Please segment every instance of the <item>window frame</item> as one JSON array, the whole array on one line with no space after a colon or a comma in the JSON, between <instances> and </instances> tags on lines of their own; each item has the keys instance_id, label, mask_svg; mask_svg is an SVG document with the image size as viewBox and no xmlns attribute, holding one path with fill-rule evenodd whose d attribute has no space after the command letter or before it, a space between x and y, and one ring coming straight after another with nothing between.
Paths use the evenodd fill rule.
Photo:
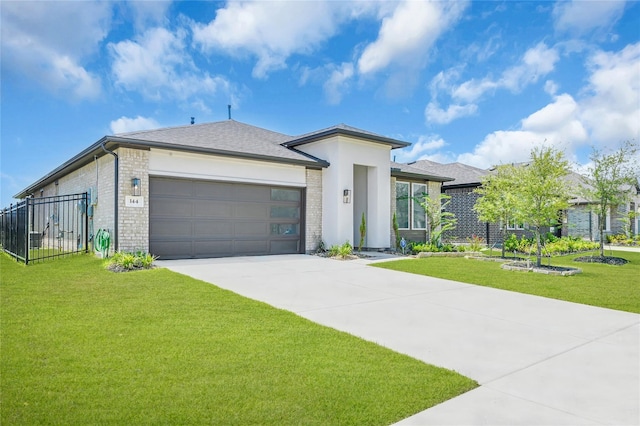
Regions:
<instances>
[{"instance_id":1,"label":"window frame","mask_svg":"<svg viewBox=\"0 0 640 426\"><path fill-rule=\"evenodd\" d=\"M424 196L425 201L428 196L428 184L424 183L411 182L411 195L412 193L411 202L411 216L410 221L411 229L416 230L427 230L427 221L426 212L415 199L416 195L415 191L415 187L422 187L425 189L420 194L420 196ZM415 226L416 224L415 220L416 218L416 206L421 210L424 221L424 226L422 227Z\"/></svg>"},{"instance_id":2,"label":"window frame","mask_svg":"<svg viewBox=\"0 0 640 426\"><path fill-rule=\"evenodd\" d=\"M395 197L396 199L396 206L395 211L398 222L398 230L410 230L411 222L411 210L410 195L411 187L410 182L402 181L396 181L396 193ZM407 227L403 227L399 220L398 216L398 206L400 202L406 202L407 214L407 224L406 222ZM398 184L406 185L407 189L407 196L406 200L398 198Z\"/></svg>"},{"instance_id":3,"label":"window frame","mask_svg":"<svg viewBox=\"0 0 640 426\"><path fill-rule=\"evenodd\" d=\"M526 228L524 223L519 223L517 224L516 225L514 220L508 220L506 225L506 229L509 230L516 230L514 231L521 230L525 230Z\"/></svg>"}]
</instances>

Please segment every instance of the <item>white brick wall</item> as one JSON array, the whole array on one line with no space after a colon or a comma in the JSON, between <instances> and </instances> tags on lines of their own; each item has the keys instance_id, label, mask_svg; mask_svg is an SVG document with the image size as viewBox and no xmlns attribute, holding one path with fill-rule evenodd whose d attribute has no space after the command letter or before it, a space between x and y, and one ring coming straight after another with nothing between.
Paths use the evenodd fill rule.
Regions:
<instances>
[{"instance_id":1,"label":"white brick wall","mask_svg":"<svg viewBox=\"0 0 640 426\"><path fill-rule=\"evenodd\" d=\"M306 181L307 185L306 190L306 227L305 227L306 241L305 248L306 252L312 252L316 250L322 240L322 170L316 170L306 169Z\"/></svg>"},{"instance_id":2,"label":"white brick wall","mask_svg":"<svg viewBox=\"0 0 640 426\"><path fill-rule=\"evenodd\" d=\"M122 251L148 251L149 223L149 206L148 151L125 148L120 148L115 151L118 156L119 166L118 225L118 249ZM91 190L93 199L95 203L93 220L89 222L89 234L94 236L101 229L109 230L112 240L111 254L115 250L114 197L114 156L106 154L77 170L59 179L57 185L53 183L43 188L42 196L62 195L85 192ZM144 201L144 208L125 207L125 196L131 195L131 179L135 177L141 179L141 188ZM34 196L39 197L41 191L37 191Z\"/></svg>"},{"instance_id":3,"label":"white brick wall","mask_svg":"<svg viewBox=\"0 0 640 426\"><path fill-rule=\"evenodd\" d=\"M149 151L127 148L119 148L116 153L119 157L119 201L118 205L119 211L119 250L132 252L139 251L148 252L149 246ZM143 199L143 207L129 207L125 205L125 198L128 194L133 196L131 182L133 178L139 178L141 182L141 195Z\"/></svg>"},{"instance_id":4,"label":"white brick wall","mask_svg":"<svg viewBox=\"0 0 640 426\"><path fill-rule=\"evenodd\" d=\"M45 197L59 195L66 195L91 191L92 198L98 202L94 207L94 213L93 220L89 220L89 237L94 236L99 229L108 229L113 235L114 225L114 196L113 192L114 184L114 160L112 155L104 155L79 169L62 177L56 182L48 185L33 193L34 197Z\"/></svg>"}]
</instances>

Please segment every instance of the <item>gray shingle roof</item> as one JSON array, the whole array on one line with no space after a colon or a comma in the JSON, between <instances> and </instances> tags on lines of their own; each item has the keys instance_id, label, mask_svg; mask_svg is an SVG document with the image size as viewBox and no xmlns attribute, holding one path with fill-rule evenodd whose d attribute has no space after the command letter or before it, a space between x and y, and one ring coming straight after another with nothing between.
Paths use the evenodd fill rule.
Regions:
<instances>
[{"instance_id":1,"label":"gray shingle roof","mask_svg":"<svg viewBox=\"0 0 640 426\"><path fill-rule=\"evenodd\" d=\"M291 136L231 120L217 122L198 124L152 130L132 132L114 135L120 139L131 139L137 141L145 141L184 147L192 147L236 154L247 154L252 156L312 162L322 163L312 157L280 145L291 139Z\"/></svg>"},{"instance_id":2,"label":"gray shingle roof","mask_svg":"<svg viewBox=\"0 0 640 426\"><path fill-rule=\"evenodd\" d=\"M441 175L453 177L454 180L446 183L442 186L446 187L462 185L467 185L471 186L480 184L483 177L490 173L490 171L478 168L458 162L445 164L435 162L428 160L420 160L409 164L411 166L418 169Z\"/></svg>"},{"instance_id":3,"label":"gray shingle roof","mask_svg":"<svg viewBox=\"0 0 640 426\"><path fill-rule=\"evenodd\" d=\"M411 178L421 179L438 182L444 182L451 181L453 178L446 176L439 175L423 169L416 168L406 164L398 163L391 161L391 172L392 176Z\"/></svg>"}]
</instances>

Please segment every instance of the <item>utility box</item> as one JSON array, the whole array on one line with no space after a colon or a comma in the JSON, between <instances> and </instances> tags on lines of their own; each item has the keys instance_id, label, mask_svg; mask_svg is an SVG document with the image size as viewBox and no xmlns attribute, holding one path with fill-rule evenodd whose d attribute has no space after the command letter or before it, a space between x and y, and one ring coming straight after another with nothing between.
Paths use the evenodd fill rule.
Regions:
<instances>
[{"instance_id":1,"label":"utility box","mask_svg":"<svg viewBox=\"0 0 640 426\"><path fill-rule=\"evenodd\" d=\"M31 249L36 248L40 248L41 246L42 241L42 237L41 233L35 231L31 231L29 236L30 238L29 245Z\"/></svg>"}]
</instances>

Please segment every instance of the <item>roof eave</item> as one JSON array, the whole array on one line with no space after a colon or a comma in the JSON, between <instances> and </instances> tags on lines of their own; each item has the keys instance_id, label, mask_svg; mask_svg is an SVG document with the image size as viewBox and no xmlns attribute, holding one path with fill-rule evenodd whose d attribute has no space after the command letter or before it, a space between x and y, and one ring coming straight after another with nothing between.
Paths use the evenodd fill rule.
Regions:
<instances>
[{"instance_id":1,"label":"roof eave","mask_svg":"<svg viewBox=\"0 0 640 426\"><path fill-rule=\"evenodd\" d=\"M341 135L348 136L367 141L388 145L393 149L406 147L412 144L389 138L369 134L346 129L335 128L292 140L281 144L286 147L293 147L317 141L336 135Z\"/></svg>"},{"instance_id":2,"label":"roof eave","mask_svg":"<svg viewBox=\"0 0 640 426\"><path fill-rule=\"evenodd\" d=\"M105 136L40 179L13 196L21 200L41 188L93 161L95 157L101 157L106 154L102 147L107 147L111 150L121 147L126 147L140 149L149 149L154 148L221 156L247 159L302 166L313 169L321 169L329 166L329 162L307 155L310 160L300 160L266 156L248 153L243 153L205 148L192 147L114 136Z\"/></svg>"},{"instance_id":3,"label":"roof eave","mask_svg":"<svg viewBox=\"0 0 640 426\"><path fill-rule=\"evenodd\" d=\"M411 179L415 179L428 181L441 182L447 182L452 181L455 179L446 177L431 175L424 174L420 174L408 172L404 172L400 170L391 168L391 175L395 177L399 177Z\"/></svg>"}]
</instances>

